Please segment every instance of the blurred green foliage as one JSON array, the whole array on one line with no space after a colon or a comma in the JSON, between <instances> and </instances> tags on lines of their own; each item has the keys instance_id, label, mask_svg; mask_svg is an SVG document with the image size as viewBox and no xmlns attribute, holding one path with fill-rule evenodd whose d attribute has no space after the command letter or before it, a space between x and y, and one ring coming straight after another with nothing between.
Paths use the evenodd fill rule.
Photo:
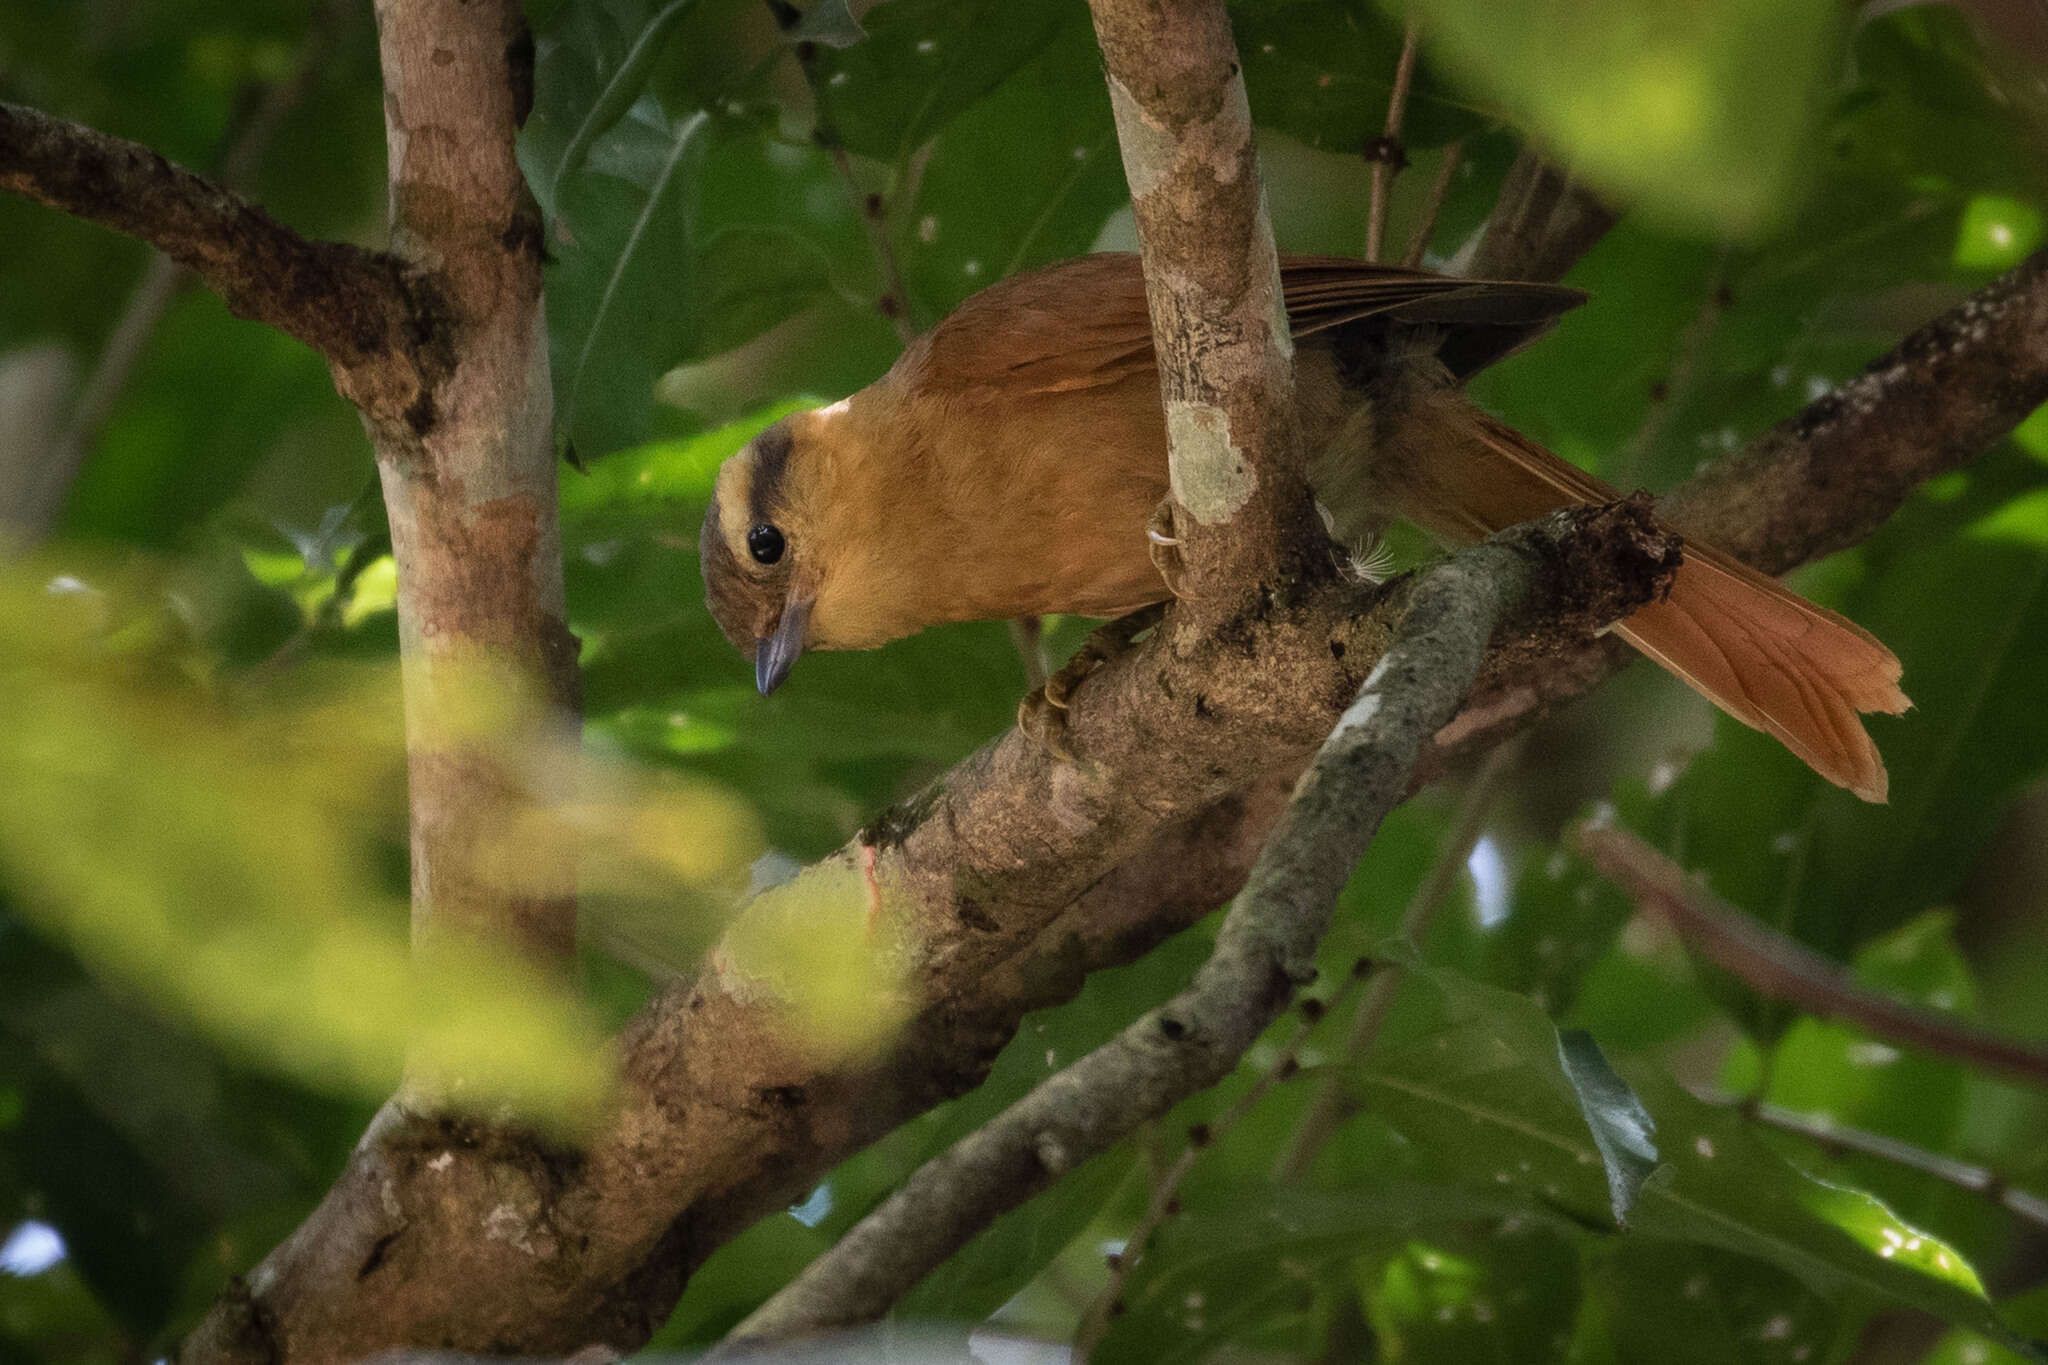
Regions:
<instances>
[{"instance_id":1,"label":"blurred green foliage","mask_svg":"<svg viewBox=\"0 0 2048 1365\"><path fill-rule=\"evenodd\" d=\"M2007 442L1927 490L1870 542L1797 578L1897 648L1917 710L1873 725L1892 769L1893 805L1866 807L1642 670L1545 725L1492 803L1474 881L1460 878L1372 1055L1347 1056L1345 1010L1307 1036L1302 1070L1203 1153L1131 1283L1105 1358L1201 1360L1222 1349L1383 1361L1857 1360L1902 1309L1954 1323L1928 1361L1984 1361L2042 1335L2043 1230L1925 1174L1763 1130L1686 1092L1736 1090L2048 1186L2042 1097L1766 1004L1700 965L1559 845L1559 828L1597 803L1702 873L1720 895L1846 962L1871 986L2017 1033L2048 1031L2037 980L2048 963L2048 720L2048 416ZM55 540L0 587L0 667L13 691L0 774L0 1241L23 1219L55 1228L67 1254L34 1275L0 1269L0 1360L133 1360L159 1348L312 1206L390 1081L417 1017L402 968L405 881L392 574L366 443L316 358L188 290L158 326L63 506ZM520 155L549 223L549 309L560 432L590 472L563 476L571 623L583 642L587 758L572 760L582 795L558 810L587 848L583 998L550 1006L528 985L441 990L451 1046L493 1040L509 1084L580 1106L603 1073L571 1059L713 941L739 889L780 880L1008 725L1022 673L1001 625L946 628L870 654L814 656L767 701L702 609L695 532L717 463L773 418L872 380L900 349L867 219L884 234L918 326L1006 273L1134 239L1087 13L1078 0L817 5L791 34L759 0L551 0L533 4L540 86ZM1442 262L1485 216L1522 136L1556 149L1633 209L1572 274L1594 301L1473 389L1487 407L1617 483L1664 488L1729 452L2042 243L2048 212L2041 103L1959 7L1420 0L1408 11L1343 0L1240 0L1232 6L1281 246L1355 254L1363 244L1368 166L1409 12L1425 32L1389 240L1404 243L1447 143L1462 146L1429 259ZM120 5L14 0L0 12L0 95L99 125L205 167L256 89L292 66L306 13L279 0ZM1208 947L1205 925L1028 1021L984 1087L886 1137L701 1268L659 1344L715 1340L931 1155L1181 986ZM1214 1122L1279 1055L1272 1041L1226 1084L997 1223L920 1287L900 1315L1069 1333L1191 1122ZM380 242L382 129L369 7L344 6L336 43L250 188L307 233ZM99 355L145 258L136 245L0 197L0 414L52 345L81 373ZM838 1047L872 1046L891 988L865 947L890 935L857 874L800 880L749 917L722 969L809 983ZM1347 894L1324 957L1330 987L1387 940L1451 823L1449 795L1428 792L1390 818ZM1334 1076L1363 1103L1298 1186L1271 1176L1317 1087ZM1654 1164L1629 1174L1609 1122L1635 1097L1653 1121ZM1563 1065L1557 1027L1585 1031L1619 1080ZM0 443L3 466L55 434L18 423ZM841 933L789 936L778 925L820 911ZM1054 622L1055 653L1087 624Z\"/></svg>"}]
</instances>

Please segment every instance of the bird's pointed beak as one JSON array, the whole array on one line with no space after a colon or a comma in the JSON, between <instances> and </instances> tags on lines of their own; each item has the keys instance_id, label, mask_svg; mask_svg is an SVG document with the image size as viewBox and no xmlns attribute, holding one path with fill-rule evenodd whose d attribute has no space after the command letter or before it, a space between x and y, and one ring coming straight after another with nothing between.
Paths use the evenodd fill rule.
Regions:
<instances>
[{"instance_id":1,"label":"bird's pointed beak","mask_svg":"<svg viewBox=\"0 0 2048 1365\"><path fill-rule=\"evenodd\" d=\"M803 652L812 602L792 595L787 601L779 623L771 634L757 641L756 664L756 682L759 693L766 697L781 684Z\"/></svg>"}]
</instances>

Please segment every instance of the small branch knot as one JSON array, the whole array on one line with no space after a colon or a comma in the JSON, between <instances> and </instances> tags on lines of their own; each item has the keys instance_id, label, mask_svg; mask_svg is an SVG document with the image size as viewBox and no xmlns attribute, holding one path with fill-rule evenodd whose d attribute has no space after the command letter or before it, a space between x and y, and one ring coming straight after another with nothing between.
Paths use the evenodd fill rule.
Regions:
<instances>
[{"instance_id":1,"label":"small branch knot","mask_svg":"<svg viewBox=\"0 0 2048 1365\"><path fill-rule=\"evenodd\" d=\"M1360 154L1367 163L1387 165L1395 174L1405 170L1410 165L1403 142L1396 135L1384 134L1365 141Z\"/></svg>"}]
</instances>

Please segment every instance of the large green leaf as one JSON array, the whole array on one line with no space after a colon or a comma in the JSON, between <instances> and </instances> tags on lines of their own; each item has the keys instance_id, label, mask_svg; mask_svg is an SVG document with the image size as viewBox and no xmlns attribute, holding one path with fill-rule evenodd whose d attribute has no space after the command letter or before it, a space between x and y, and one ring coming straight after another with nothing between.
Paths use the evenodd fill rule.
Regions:
<instances>
[{"instance_id":1,"label":"large green leaf","mask_svg":"<svg viewBox=\"0 0 2048 1365\"><path fill-rule=\"evenodd\" d=\"M912 300L921 320L934 320L977 289L1024 268L1085 253L1111 211L1128 198L1093 32L1079 8L1042 49L1003 83L951 121L936 140L916 182L915 198L895 212L897 250Z\"/></svg>"},{"instance_id":2,"label":"large green leaf","mask_svg":"<svg viewBox=\"0 0 2048 1365\"><path fill-rule=\"evenodd\" d=\"M893 0L872 10L863 21L869 36L851 47L818 51L816 62L822 110L846 148L902 168L910 154L976 101L1030 62L1078 12L1053 0Z\"/></svg>"},{"instance_id":3,"label":"large green leaf","mask_svg":"<svg viewBox=\"0 0 2048 1365\"><path fill-rule=\"evenodd\" d=\"M1262 127L1280 130L1315 147L1356 155L1384 132L1394 72L1402 45L1402 24L1368 7L1335 0L1238 0L1230 9L1254 120ZM1427 60L1420 64L1411 88L1401 140L1410 150L1431 148L1481 129L1487 116L1444 85Z\"/></svg>"},{"instance_id":4,"label":"large green leaf","mask_svg":"<svg viewBox=\"0 0 2048 1365\"><path fill-rule=\"evenodd\" d=\"M1627 1060L1618 1068L1655 1120L1660 1164L1642 1185L1631 1212L1629 1236L1715 1246L1769 1262L1828 1294L1853 1293L1925 1309L1959 1323L2002 1332L1972 1268L1958 1251L1900 1220L1872 1196L1809 1179L1785 1164L1733 1114L1702 1105L1651 1065ZM1490 1184L1599 1227L1609 1220L1601 1156L1558 1065L1556 1032L1526 1000L1438 972L1422 978L1441 1012L1436 1026L1378 1048L1353 1080L1360 1100L1428 1155L1444 1177L1484 1189Z\"/></svg>"}]
</instances>

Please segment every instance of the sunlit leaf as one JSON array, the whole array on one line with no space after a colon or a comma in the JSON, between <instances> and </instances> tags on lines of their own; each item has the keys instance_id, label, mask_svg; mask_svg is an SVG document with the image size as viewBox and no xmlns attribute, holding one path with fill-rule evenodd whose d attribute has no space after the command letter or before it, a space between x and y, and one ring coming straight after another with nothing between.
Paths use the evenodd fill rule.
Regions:
<instances>
[{"instance_id":1,"label":"sunlit leaf","mask_svg":"<svg viewBox=\"0 0 2048 1365\"><path fill-rule=\"evenodd\" d=\"M125 667L106 645L132 635L141 620L110 590L54 596L13 581L0 599L9 689L25 710L0 740L0 774L15 797L0 808L0 852L27 911L82 956L241 1052L317 1085L368 1096L389 1090L409 1056L413 1073L467 1104L511 1103L557 1121L588 1120L606 1085L595 1031L574 1000L504 953L438 938L411 951L402 906L375 874L376 793L387 790L404 766L393 676L383 672L301 695L285 706L231 715ZM679 813L634 797L629 819L608 818L634 857L655 859L675 878L706 877L746 836L715 798L693 794ZM441 739L474 742L517 711L459 688L437 713Z\"/></svg>"},{"instance_id":2,"label":"sunlit leaf","mask_svg":"<svg viewBox=\"0 0 2048 1365\"><path fill-rule=\"evenodd\" d=\"M1803 138L1820 98L1819 80L1834 52L1838 19L1822 0L1755 0L1705 7L1669 0L1648 4L1606 0L1560 7L1533 0L1412 0L1405 8L1422 20L1448 67L1515 112L1589 175L1652 215L1720 234L1753 235L1784 211Z\"/></svg>"},{"instance_id":3,"label":"sunlit leaf","mask_svg":"<svg viewBox=\"0 0 2048 1365\"><path fill-rule=\"evenodd\" d=\"M727 929L711 965L745 993L762 993L786 1005L785 1043L824 1065L869 1053L887 1041L909 1016L911 1005L900 980L906 965L895 937L901 930L889 907L895 896L878 878L873 866L859 867L837 859L810 867L794 880L756 897Z\"/></svg>"},{"instance_id":4,"label":"sunlit leaf","mask_svg":"<svg viewBox=\"0 0 2048 1365\"><path fill-rule=\"evenodd\" d=\"M1807 1178L1789 1167L1732 1113L1703 1105L1651 1066L1631 1061L1618 1069L1655 1121L1660 1163L1642 1184L1630 1214L1630 1233L1725 1248L1775 1264L1823 1292L1864 1294L1932 1311L1953 1321L2003 1333L1972 1267L1957 1249L1901 1220L1874 1197ZM1442 1012L1441 1022L1376 1050L1352 1080L1360 1098L1451 1177L1481 1189L1494 1187L1593 1223L1610 1214L1600 1153L1562 1075L1554 1032L1541 1014L1517 997L1434 971L1423 978Z\"/></svg>"},{"instance_id":5,"label":"sunlit leaf","mask_svg":"<svg viewBox=\"0 0 2048 1365\"><path fill-rule=\"evenodd\" d=\"M1957 235L1954 263L1965 269L2002 270L2011 267L2040 245L2045 233L2042 211L2036 205L2007 196L1978 194L1965 207Z\"/></svg>"}]
</instances>

